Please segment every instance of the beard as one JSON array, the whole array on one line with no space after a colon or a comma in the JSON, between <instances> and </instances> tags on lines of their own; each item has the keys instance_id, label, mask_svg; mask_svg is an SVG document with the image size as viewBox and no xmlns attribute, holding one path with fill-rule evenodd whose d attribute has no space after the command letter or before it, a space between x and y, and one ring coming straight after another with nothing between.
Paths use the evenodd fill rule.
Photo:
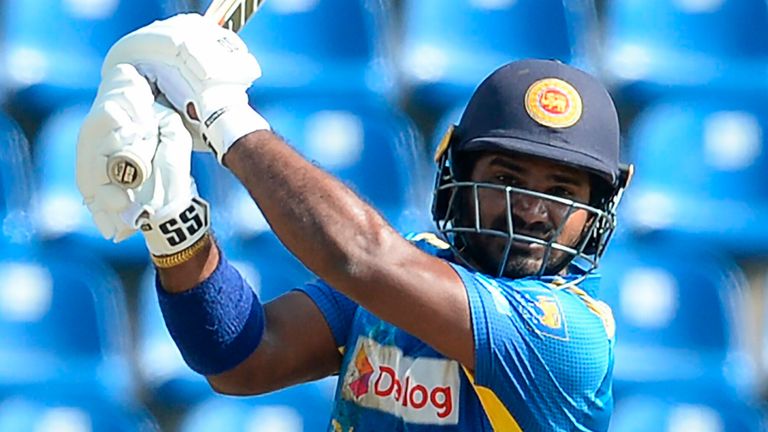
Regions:
<instances>
[{"instance_id":1,"label":"beard","mask_svg":"<svg viewBox=\"0 0 768 432\"><path fill-rule=\"evenodd\" d=\"M485 273L492 275L498 275L514 279L537 275L541 272L544 275L557 275L569 264L573 257L571 254L560 250L552 249L544 265L544 261L547 247L523 241L514 241L502 269L501 274L499 272L508 240L503 237L496 237L484 234L478 234L462 233L463 255L471 260L474 265Z\"/></svg>"},{"instance_id":2,"label":"beard","mask_svg":"<svg viewBox=\"0 0 768 432\"><path fill-rule=\"evenodd\" d=\"M509 231L507 213L496 213L496 217L487 224L482 224L481 229L492 231L502 235L466 232L456 234L455 245L463 257L472 265L486 274L511 278L520 278L537 275L548 276L560 274L576 256L571 253L552 248L547 255L548 247L524 240L510 240L507 234ZM577 245L584 234L584 226L579 233L568 232L548 221L540 220L528 223L513 213L511 215L514 233L547 242L554 238L556 233L560 233L554 242L572 248ZM458 211L456 221L460 227L474 227L476 222L474 213ZM469 205L463 207L462 202L470 203L468 195L462 195L457 204L459 208L470 208ZM567 213L565 206L560 212L564 217ZM506 256L505 252L510 241L513 241ZM567 219L559 222L563 224L567 223Z\"/></svg>"}]
</instances>

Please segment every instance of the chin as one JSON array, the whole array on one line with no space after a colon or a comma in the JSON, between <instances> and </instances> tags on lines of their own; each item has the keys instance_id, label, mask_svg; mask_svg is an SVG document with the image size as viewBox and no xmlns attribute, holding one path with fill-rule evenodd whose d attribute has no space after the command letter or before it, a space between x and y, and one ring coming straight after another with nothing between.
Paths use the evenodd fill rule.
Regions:
<instances>
[{"instance_id":1,"label":"chin","mask_svg":"<svg viewBox=\"0 0 768 432\"><path fill-rule=\"evenodd\" d=\"M516 257L509 260L504 271L504 276L510 278L519 278L536 275L538 274L542 264L541 259L529 258L520 258Z\"/></svg>"},{"instance_id":2,"label":"chin","mask_svg":"<svg viewBox=\"0 0 768 432\"><path fill-rule=\"evenodd\" d=\"M531 256L512 256L508 261L507 265L504 271L504 276L510 278L519 278L538 275L541 269L543 261L543 257ZM560 273L562 269L566 267L569 261L564 254L556 253L550 258L544 271L543 275L554 275Z\"/></svg>"}]
</instances>

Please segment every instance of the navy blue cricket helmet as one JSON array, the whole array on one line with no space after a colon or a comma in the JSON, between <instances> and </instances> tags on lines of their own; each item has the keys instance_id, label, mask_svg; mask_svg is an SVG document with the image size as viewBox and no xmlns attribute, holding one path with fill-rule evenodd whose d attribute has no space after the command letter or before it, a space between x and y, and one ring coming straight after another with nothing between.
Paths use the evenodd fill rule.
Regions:
<instances>
[{"instance_id":1,"label":"navy blue cricket helmet","mask_svg":"<svg viewBox=\"0 0 768 432\"><path fill-rule=\"evenodd\" d=\"M545 255L537 276L556 273L577 258L587 263L590 271L596 267L616 226L616 210L623 192L631 179L632 167L619 163L619 122L615 106L608 92L598 80L583 71L556 61L544 60L521 60L502 66L485 79L474 92L458 124L449 128L435 154L438 170L433 199L432 214L438 229L452 246L457 257L469 264L473 260L466 255L467 235L490 235L507 239L507 246L495 275L502 276L514 242L536 243L546 247ZM457 168L469 153L484 151L533 156L586 171L592 180L592 197L589 203L582 203L513 186L474 182L462 177ZM512 221L513 205L508 206L507 226L503 229L483 227L476 212L474 218L460 217L470 207L479 205L478 193L485 188L501 189L508 203L512 203L514 194L527 195L565 207L568 215L579 210L585 211L591 216L577 244L560 244L555 236L540 238L516 233ZM571 257L556 268L547 268L547 261L554 250Z\"/></svg>"}]
</instances>

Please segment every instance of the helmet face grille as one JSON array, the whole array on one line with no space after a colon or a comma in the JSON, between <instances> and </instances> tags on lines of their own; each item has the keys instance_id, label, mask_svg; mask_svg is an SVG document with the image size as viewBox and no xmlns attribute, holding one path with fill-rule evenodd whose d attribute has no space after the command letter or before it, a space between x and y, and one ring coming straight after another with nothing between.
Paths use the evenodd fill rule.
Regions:
<instances>
[{"instance_id":1,"label":"helmet face grille","mask_svg":"<svg viewBox=\"0 0 768 432\"><path fill-rule=\"evenodd\" d=\"M615 193L601 204L601 208L553 195L501 184L457 180L450 162L452 152L448 151L441 157L434 191L433 218L439 231L451 246L456 257L472 268L497 277L548 276L556 274L577 258L582 266L589 271L595 269L615 228L616 222L615 211L620 198L619 193ZM535 234L515 227L515 204L524 200L546 209L547 213L555 215L556 225ZM515 256L515 244L520 245L529 244L544 249L538 270L523 274L510 274L508 265ZM579 237L564 244L559 241L569 219L578 212L586 215L586 222ZM494 238L494 266L478 264L477 248L469 247L473 241L488 244L490 238ZM497 217L492 221L483 220L481 209L489 205L496 207L503 205L506 211L506 217Z\"/></svg>"}]
</instances>

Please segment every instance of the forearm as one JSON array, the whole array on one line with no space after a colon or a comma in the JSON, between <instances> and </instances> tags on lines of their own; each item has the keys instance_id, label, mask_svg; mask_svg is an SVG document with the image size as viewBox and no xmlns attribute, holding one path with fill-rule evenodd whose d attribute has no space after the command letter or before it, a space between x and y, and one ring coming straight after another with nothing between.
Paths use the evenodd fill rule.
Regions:
<instances>
[{"instance_id":1,"label":"forearm","mask_svg":"<svg viewBox=\"0 0 768 432\"><path fill-rule=\"evenodd\" d=\"M300 156L281 139L270 132L261 131L244 136L227 154L224 161L246 187L265 215L272 228L284 244L313 272L338 288L351 278L365 279L369 272L368 263L387 258L381 254L390 242L403 240L375 210L339 181Z\"/></svg>"},{"instance_id":2,"label":"forearm","mask_svg":"<svg viewBox=\"0 0 768 432\"><path fill-rule=\"evenodd\" d=\"M245 136L229 150L223 160L249 191L277 235L293 254L328 284L380 318L397 326L428 343L447 356L457 359L470 368L474 366L473 343L467 296L462 281L448 263L420 251L403 238L369 205L355 195L352 191L330 175L307 161L271 132L259 131ZM446 332L454 337L445 338Z\"/></svg>"},{"instance_id":3,"label":"forearm","mask_svg":"<svg viewBox=\"0 0 768 432\"><path fill-rule=\"evenodd\" d=\"M220 259L220 255L211 233L211 240L195 255L189 260L179 265L167 268L157 268L158 275L163 289L170 293L180 293L191 289L197 286L209 277L215 271Z\"/></svg>"}]
</instances>

